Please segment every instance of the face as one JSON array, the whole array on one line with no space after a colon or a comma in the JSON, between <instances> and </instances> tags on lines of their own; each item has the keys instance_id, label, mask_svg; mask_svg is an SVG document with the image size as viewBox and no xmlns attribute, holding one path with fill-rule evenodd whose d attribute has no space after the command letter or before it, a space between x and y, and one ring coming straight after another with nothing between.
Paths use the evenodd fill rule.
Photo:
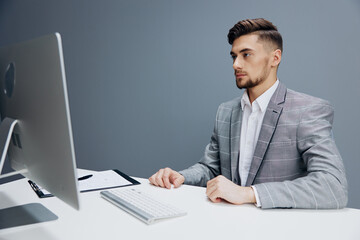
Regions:
<instances>
[{"instance_id":1,"label":"face","mask_svg":"<svg viewBox=\"0 0 360 240\"><path fill-rule=\"evenodd\" d=\"M236 82L238 88L252 88L257 86L268 79L272 68L271 56L272 51L266 48L263 42L258 41L258 35L254 34L248 34L250 35L245 35L238 38L233 42L232 48L230 53L233 60L233 65Z\"/></svg>"}]
</instances>

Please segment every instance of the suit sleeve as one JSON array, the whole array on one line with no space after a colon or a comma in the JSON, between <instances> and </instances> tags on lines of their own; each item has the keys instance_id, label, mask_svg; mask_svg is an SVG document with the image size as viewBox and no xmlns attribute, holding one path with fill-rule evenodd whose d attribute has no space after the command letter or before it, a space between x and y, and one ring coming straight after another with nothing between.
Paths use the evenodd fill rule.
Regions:
<instances>
[{"instance_id":1,"label":"suit sleeve","mask_svg":"<svg viewBox=\"0 0 360 240\"><path fill-rule=\"evenodd\" d=\"M322 102L311 106L304 110L298 125L297 132L297 147L307 168L307 175L303 177L290 181L263 183L255 185L261 202L262 208L300 208L323 209L337 209L346 207L348 199L347 184L343 162L332 136L332 125L334 112L332 107L326 102Z\"/></svg>"},{"instance_id":2,"label":"suit sleeve","mask_svg":"<svg viewBox=\"0 0 360 240\"><path fill-rule=\"evenodd\" d=\"M185 179L185 184L205 187L208 181L216 176L220 174L220 162L219 155L218 136L218 132L217 121L215 121L214 129L211 138L210 143L206 146L204 155L199 162L187 169L178 172L183 175ZM218 119L219 111L221 107L220 104L216 115L216 119Z\"/></svg>"}]
</instances>

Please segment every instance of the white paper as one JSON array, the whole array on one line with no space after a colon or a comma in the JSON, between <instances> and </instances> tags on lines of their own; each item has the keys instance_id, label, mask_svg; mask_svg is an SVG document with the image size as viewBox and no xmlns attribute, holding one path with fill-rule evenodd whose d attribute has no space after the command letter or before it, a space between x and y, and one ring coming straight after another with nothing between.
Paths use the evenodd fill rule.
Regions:
<instances>
[{"instance_id":1,"label":"white paper","mask_svg":"<svg viewBox=\"0 0 360 240\"><path fill-rule=\"evenodd\" d=\"M89 175L93 175L91 177L83 180L79 180L79 190L80 192L90 190L102 189L105 188L118 187L133 184L127 180L113 170L105 170L107 171L96 172L79 176L79 178ZM38 185L39 189L46 195L51 193L49 192L44 188Z\"/></svg>"},{"instance_id":2,"label":"white paper","mask_svg":"<svg viewBox=\"0 0 360 240\"><path fill-rule=\"evenodd\" d=\"M109 170L105 171L92 173L93 176L84 180L80 180L79 183L79 190L82 191L104 188L108 188L127 185L132 184L132 183L127 180L113 170ZM79 176L80 178L83 176Z\"/></svg>"}]
</instances>

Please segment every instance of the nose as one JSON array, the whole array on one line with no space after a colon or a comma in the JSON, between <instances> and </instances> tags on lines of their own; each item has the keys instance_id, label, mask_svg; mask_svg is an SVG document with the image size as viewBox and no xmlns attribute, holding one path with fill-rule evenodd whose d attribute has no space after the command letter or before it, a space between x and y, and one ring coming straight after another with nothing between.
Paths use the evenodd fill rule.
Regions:
<instances>
[{"instance_id":1,"label":"nose","mask_svg":"<svg viewBox=\"0 0 360 240\"><path fill-rule=\"evenodd\" d=\"M233 65L233 69L236 70L241 70L243 68L243 64L240 58L238 57L234 59Z\"/></svg>"}]
</instances>

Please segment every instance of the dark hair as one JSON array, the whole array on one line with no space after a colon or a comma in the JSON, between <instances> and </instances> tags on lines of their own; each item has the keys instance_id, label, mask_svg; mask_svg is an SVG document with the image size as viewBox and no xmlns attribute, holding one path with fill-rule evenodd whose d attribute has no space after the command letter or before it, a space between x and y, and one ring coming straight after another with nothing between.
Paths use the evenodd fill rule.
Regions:
<instances>
[{"instance_id":1,"label":"dark hair","mask_svg":"<svg viewBox=\"0 0 360 240\"><path fill-rule=\"evenodd\" d=\"M268 42L272 44L282 51L283 51L283 47L282 38L281 34L278 32L277 27L267 20L262 18L258 18L254 19L248 19L240 21L233 26L229 31L228 36L228 42L232 45L235 40L241 36L252 33L258 35L260 40Z\"/></svg>"}]
</instances>

